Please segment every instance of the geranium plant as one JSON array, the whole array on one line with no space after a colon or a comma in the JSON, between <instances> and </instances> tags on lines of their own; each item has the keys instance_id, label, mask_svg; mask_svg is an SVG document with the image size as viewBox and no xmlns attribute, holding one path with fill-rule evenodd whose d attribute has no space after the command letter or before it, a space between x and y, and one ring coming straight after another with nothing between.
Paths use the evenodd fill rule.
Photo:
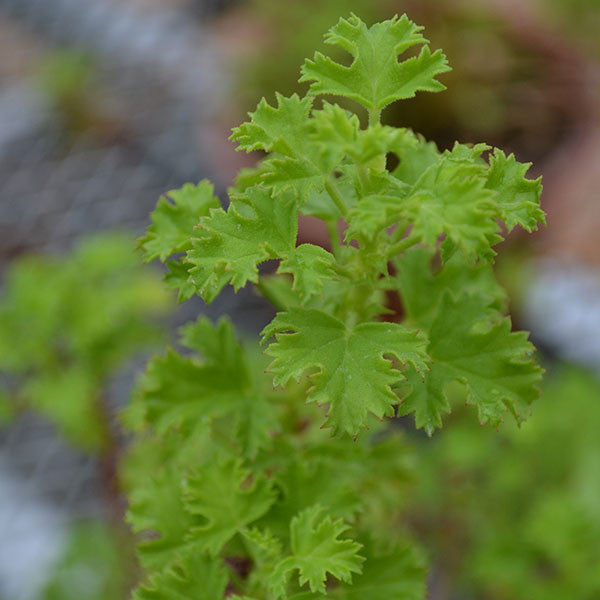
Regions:
<instances>
[{"instance_id":1,"label":"geranium plant","mask_svg":"<svg viewBox=\"0 0 600 600\"><path fill-rule=\"evenodd\" d=\"M252 282L279 312L261 334L266 359L252 345L239 342L228 319L213 325L203 317L181 329L182 352L172 350L151 360L124 419L137 436L122 473L130 498L129 521L140 536L139 557L146 576L134 595L137 600L241 598L245 600L332 598L407 599L424 598L424 566L403 525L403 491L413 474L404 440L388 419L413 413L417 427L431 434L451 408L446 388L458 386L480 423L498 426L507 415L520 422L528 415L541 375L525 333L511 331L504 292L492 274L495 247L515 225L531 232L545 219L539 205L541 183L525 177L529 165L484 144L460 144L443 152L411 131L381 124L382 111L396 101L445 88L437 78L449 69L443 52L431 50L419 27L403 15L368 27L355 15L339 21L326 35L325 41L350 53L345 65L318 52L303 64L301 80L310 84L306 96L277 97L276 107L261 101L249 121L234 130L232 138L241 150L267 154L256 168L242 171L231 188L227 210L222 208L209 182L188 184L159 201L146 235L139 241L146 259L167 262L166 280L182 300L197 294L210 304L228 284L236 290ZM298 215L321 218L330 233L330 249L298 241ZM345 97L356 102L356 113L322 98ZM258 269L265 261L277 261L276 272Z\"/></svg>"}]
</instances>

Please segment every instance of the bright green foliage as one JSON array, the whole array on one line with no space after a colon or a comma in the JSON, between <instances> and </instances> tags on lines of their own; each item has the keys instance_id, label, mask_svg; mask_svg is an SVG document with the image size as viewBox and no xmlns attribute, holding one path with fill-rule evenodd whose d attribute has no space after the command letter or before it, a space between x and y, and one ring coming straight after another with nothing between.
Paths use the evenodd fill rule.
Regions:
<instances>
[{"instance_id":1,"label":"bright green foliage","mask_svg":"<svg viewBox=\"0 0 600 600\"><path fill-rule=\"evenodd\" d=\"M275 392L254 353L245 350L234 340L230 324L226 320L213 327L204 319L182 329L182 342L196 351L185 359L171 349L170 355L199 369L219 369L224 380L246 383L229 394L232 407L245 402L244 393L253 392L245 406L244 419L256 423L255 429L268 432L247 452L245 427L234 426L235 413L221 412L217 394L213 411L202 389L203 374L176 371L178 379L187 380L192 400L185 404L169 368L157 370L154 358L124 419L140 435L126 461L122 477L130 499L128 520L139 537L139 560L148 574L133 598L194 599L226 585L241 596L251 598L299 598L306 593L321 593L325 582L339 582L335 596L342 598L373 555L375 571L380 561L391 561L405 537L402 528L386 531L390 519L399 522L412 473L401 437L378 426L355 442L345 436L332 445L327 433L319 428L312 408L301 403L302 388L286 392L293 401L282 405L280 392ZM404 553L397 571L389 572L384 589L399 590L420 589L424 574L417 555ZM374 530L382 531L380 548L363 551L360 541ZM172 414L165 418L170 401Z\"/></svg>"},{"instance_id":2,"label":"bright green foliage","mask_svg":"<svg viewBox=\"0 0 600 600\"><path fill-rule=\"evenodd\" d=\"M285 385L290 378L299 378L305 371L320 368L311 378L312 387L309 391L308 401L320 404L330 402L328 421L334 432L345 431L352 435L366 426L369 412L380 418L393 415L393 406L399 401L389 386L404 379L402 373L393 368L390 361L383 358L384 353L419 371L426 369L425 339L417 333L394 323L362 323L350 328L340 321L322 312L312 309L292 309L285 313L280 313L263 332L266 338L276 334L278 342L269 346L269 355L276 357L269 369L274 373L274 385Z\"/></svg>"},{"instance_id":3,"label":"bright green foliage","mask_svg":"<svg viewBox=\"0 0 600 600\"><path fill-rule=\"evenodd\" d=\"M190 598L201 600L212 600L222 598L226 588L227 580L227 572L222 561L200 554L196 550L185 553L165 571L151 578L147 584L134 592L131 600L180 600Z\"/></svg>"},{"instance_id":4,"label":"bright green foliage","mask_svg":"<svg viewBox=\"0 0 600 600\"><path fill-rule=\"evenodd\" d=\"M378 111L387 103L413 94L418 89L441 89L433 76L446 70L442 53L429 51L420 29L404 16L368 28L356 16L340 21L326 38L350 52L356 60L347 68L319 56L305 66L305 76L319 65L335 73L373 113L368 127L361 128L358 116L325 101L320 109L312 106L315 93L333 93L316 74L310 96L277 97L276 108L262 100L248 122L235 129L232 137L244 151L262 150L268 155L255 170L244 170L231 190L229 210L213 209L187 230L192 244L180 262L170 261L169 285L180 287L180 298L187 298L194 290L210 303L228 283L236 290L252 281L283 311L264 332L278 339L266 351L275 358L272 369L276 386L315 371L307 400L329 405L327 425L335 432L355 436L368 425L368 415L391 416L406 377L415 391L407 396L402 411L416 411L418 423L430 429L441 424L441 414L448 411L443 389L451 380L466 383L471 400L478 405L481 421L498 424L506 407L521 419L536 394L534 384L541 372L528 358L533 348L520 336L511 334L506 321L499 325L505 308L490 271L496 244L502 240L501 219L510 230L517 223L530 232L544 216L539 206L540 182L524 179L529 167L496 149L486 162L487 144L469 146L459 143L444 153L408 130L380 125ZM407 310L408 323L386 325L372 322L386 313L384 292L400 295L405 302L430 282L424 271L406 270L402 279L390 276L389 265L401 261L411 246L418 246L449 264L452 259L466 269L481 274L470 284L469 312L463 312L459 323L451 324L455 304L444 298L445 288L453 284L456 268L437 280L427 323ZM332 234L331 251L306 243L297 245L298 214L319 216ZM447 355L439 340L450 349L464 342L472 353L487 348L476 370L485 367L483 376L467 377L469 358ZM268 260L280 260L276 278L260 276L259 264ZM398 63L397 56L414 44L423 46L420 56ZM155 229L153 243L168 248L169 238ZM348 223L343 244L336 233L340 216ZM386 169L386 155L392 153L400 160L393 172ZM401 372L388 358L409 366ZM475 323L488 334L470 332ZM431 60L439 66L432 70L424 64ZM285 285L287 274L292 275L292 286ZM406 329L409 324L419 329L420 333Z\"/></svg>"},{"instance_id":5,"label":"bright green foliage","mask_svg":"<svg viewBox=\"0 0 600 600\"><path fill-rule=\"evenodd\" d=\"M0 304L0 372L5 372L9 387L6 397L16 411L31 408L49 418L70 441L89 451L101 450L108 442L105 418L103 414L104 392L108 377L136 354L161 340L161 330L155 320L168 308L168 298L155 272L140 267L128 237L113 235L89 239L67 258L25 257L15 262L8 271Z\"/></svg>"},{"instance_id":6,"label":"bright green foliage","mask_svg":"<svg viewBox=\"0 0 600 600\"><path fill-rule=\"evenodd\" d=\"M229 460L221 463L215 462L205 467L186 483L185 502L187 510L192 514L201 516L206 520L206 524L193 529L191 535L198 540L201 548L214 555L220 551L225 543L267 512L275 500L275 494L272 483L263 477L253 476L242 468L240 461ZM246 481L250 478L251 482Z\"/></svg>"},{"instance_id":7,"label":"bright green foliage","mask_svg":"<svg viewBox=\"0 0 600 600\"><path fill-rule=\"evenodd\" d=\"M364 560L359 554L361 545L351 540L338 538L350 528L340 520L333 521L329 516L322 517L323 509L319 506L314 506L305 510L292 520L290 526L292 555L284 559L277 564L270 577L270 585L278 598L285 594L285 586L288 573L297 569L299 573L299 582L301 586L308 582L311 591L325 593L325 581L328 573L344 582L351 582L352 573L361 573L361 565Z\"/></svg>"},{"instance_id":8,"label":"bright green foliage","mask_svg":"<svg viewBox=\"0 0 600 600\"><path fill-rule=\"evenodd\" d=\"M536 229L539 222L545 224L545 216L539 205L539 199L541 191L541 177L536 180L525 179L525 175L530 168L531 163L522 164L517 162L513 154L507 157L502 150L496 148L490 159L490 166L487 187L493 190L499 190L498 202L500 206L502 218L510 232L517 225L530 232Z\"/></svg>"},{"instance_id":9,"label":"bright green foliage","mask_svg":"<svg viewBox=\"0 0 600 600\"><path fill-rule=\"evenodd\" d=\"M191 194L190 210L177 210L161 201L148 235L140 241L147 254L168 262L167 283L186 298L194 292L211 303L227 284L237 290L251 281L280 311L262 332L270 365L236 341L227 320L213 326L203 318L182 330L181 344L191 350L184 355L173 349L151 360L124 419L138 436L123 473L131 501L128 519L140 536L139 555L145 574L137 598L197 599L208 593L245 600L308 600L328 595L339 599L418 600L424 597L424 570L406 535L407 485L414 473L403 440L387 428L383 417L414 413L417 425L431 433L458 398L476 406L480 421L497 425L508 410L521 422L536 396L541 372L531 358L533 348L524 333L512 333L504 293L495 280L492 263L503 232L517 224L530 231L542 220L539 182L524 179L528 167L484 144L455 146L444 153L412 132L380 124L380 111L391 102L444 87L435 77L448 70L443 53L430 50L418 27L404 16L368 27L354 16L335 25L325 39L353 55L348 67L318 54L304 64L302 80L313 82L307 97L277 95L275 107L263 100L231 137L242 150L266 153L256 168L242 171L229 191L228 209L209 208L213 195ZM329 250L298 240L298 215L317 216L331 233ZM314 97L323 94L354 98L369 111L368 125L354 113ZM415 45L421 53L400 63L398 57ZM260 269L265 261L279 261L268 275ZM204 589L198 573L205 570L208 588ZM399 161L391 171L389 154Z\"/></svg>"},{"instance_id":10,"label":"bright green foliage","mask_svg":"<svg viewBox=\"0 0 600 600\"><path fill-rule=\"evenodd\" d=\"M205 180L195 186L188 183L178 190L171 190L167 195L172 201L164 197L160 199L156 208L152 215L153 224L149 227L145 236L139 240L139 245L144 250L146 262L159 258L163 261L172 254L190 249L190 232L199 221L201 216L206 216L211 208L219 208L220 204L214 193L213 185Z\"/></svg>"},{"instance_id":11,"label":"bright green foliage","mask_svg":"<svg viewBox=\"0 0 600 600\"><path fill-rule=\"evenodd\" d=\"M325 38L327 43L341 47L353 56L352 66L348 67L334 62L320 53L316 53L313 60L307 60L303 67L301 81L312 81L311 94L330 94L352 98L368 109L378 111L397 100L413 97L417 91L439 91L446 88L434 78L438 75L449 70L445 57L441 51L431 53L427 45L422 48L418 56L399 62L396 57L415 45L423 45L426 41L420 33L422 28L414 24L404 15L400 18L396 17L368 28L356 15L347 20L342 18L329 32Z\"/></svg>"}]
</instances>

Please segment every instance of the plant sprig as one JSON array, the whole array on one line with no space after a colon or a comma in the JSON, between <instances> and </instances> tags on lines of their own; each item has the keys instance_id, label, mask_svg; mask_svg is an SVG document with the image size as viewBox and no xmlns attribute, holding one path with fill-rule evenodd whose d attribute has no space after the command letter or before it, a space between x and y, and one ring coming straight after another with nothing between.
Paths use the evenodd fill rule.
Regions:
<instances>
[{"instance_id":1,"label":"plant sprig","mask_svg":"<svg viewBox=\"0 0 600 600\"><path fill-rule=\"evenodd\" d=\"M137 531L154 533L140 545L140 559L149 576L134 596L137 600L234 597L245 600L306 600L318 597L388 599L423 598L422 562L406 544L399 499L408 475L401 438L387 430L382 418L413 413L417 424L431 434L451 407L445 389L458 381L467 402L476 406L480 422L498 425L508 411L521 422L536 396L541 370L530 357L534 350L525 333L512 333L504 293L493 276L494 248L516 224L531 232L545 219L539 205L541 182L525 178L529 166L483 144L459 144L443 152L408 129L391 128L380 121L385 106L419 92L444 89L437 77L449 69L442 51L431 51L419 28L404 15L369 27L354 15L332 27L325 40L350 52L351 65L341 65L318 53L302 67L302 80L311 83L307 96L277 97L275 107L263 100L231 137L242 151L262 150L266 155L256 168L242 171L229 192L229 208L222 209L208 182L187 186L159 203L146 236L139 241L148 261L158 257L169 265L168 283L184 299L195 293L211 303L228 284L237 290L251 282L280 310L261 335L272 364L268 365L238 343L226 320L214 327L203 319L185 329L182 343L194 352L190 357L172 351L151 361L126 418L140 437L129 458L130 521ZM331 250L298 241L298 215L321 218L331 235ZM316 98L321 95L345 97L358 104L356 112ZM280 261L275 275L262 274L259 265L268 260ZM392 312L386 300L391 293L402 301L403 313ZM415 45L420 52L404 61L397 58ZM389 155L397 157L397 167L388 169ZM343 239L338 238L339 223L346 224Z\"/></svg>"}]
</instances>

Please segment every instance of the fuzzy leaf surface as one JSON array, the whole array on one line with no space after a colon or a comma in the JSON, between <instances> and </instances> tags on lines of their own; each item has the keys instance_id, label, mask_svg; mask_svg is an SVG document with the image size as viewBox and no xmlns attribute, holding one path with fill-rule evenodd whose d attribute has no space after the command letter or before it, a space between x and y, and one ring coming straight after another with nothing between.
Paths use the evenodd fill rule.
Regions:
<instances>
[{"instance_id":1,"label":"fuzzy leaf surface","mask_svg":"<svg viewBox=\"0 0 600 600\"><path fill-rule=\"evenodd\" d=\"M441 415L449 409L448 402L444 389L450 382L457 381L466 385L468 402L477 407L480 422L498 426L503 419L505 413L508 409L518 422L525 420L530 404L539 396L539 390L535 387L541 377L542 371L531 358L534 348L527 340L527 334L523 332L511 332L511 324L508 318L490 322L486 317L489 305L485 298L470 295L455 298L447 291L439 303L437 312L428 329L430 344L427 351L432 360L431 368L422 380L408 371L407 378L412 386L412 390L399 407L400 415L414 412L418 428L422 425L429 434L441 424Z\"/></svg>"},{"instance_id":2,"label":"fuzzy leaf surface","mask_svg":"<svg viewBox=\"0 0 600 600\"><path fill-rule=\"evenodd\" d=\"M313 372L308 401L320 404L329 403L329 413L326 425L332 428L334 434L347 433L354 436L367 426L369 412L379 418L392 415L398 400L390 386L404 379L404 373L393 367L390 360L385 359L384 355L392 356L403 364L408 364L418 371L426 370L425 337L396 323L361 323L353 327L347 327L344 323L325 313L314 309L295 309L279 313L263 332L265 339L275 335L277 340L268 347L267 353L275 359L270 366L275 385L285 385L291 378L299 379L306 371Z\"/></svg>"},{"instance_id":3,"label":"fuzzy leaf surface","mask_svg":"<svg viewBox=\"0 0 600 600\"><path fill-rule=\"evenodd\" d=\"M132 600L219 600L223 597L228 580L228 574L221 560L196 552L186 551L164 570L151 576L148 582L142 585L133 593Z\"/></svg>"},{"instance_id":4,"label":"fuzzy leaf surface","mask_svg":"<svg viewBox=\"0 0 600 600\"><path fill-rule=\"evenodd\" d=\"M322 517L323 510L319 505L307 509L292 519L290 527L292 555L284 559L277 564L269 579L269 583L277 597L284 597L286 583L290 572L298 569L300 586L308 583L311 591L325 593L325 581L328 574L344 582L350 582L353 573L360 573L364 558L359 555L361 545L351 539L339 539L349 528L341 519L333 520L328 516Z\"/></svg>"},{"instance_id":5,"label":"fuzzy leaf surface","mask_svg":"<svg viewBox=\"0 0 600 600\"><path fill-rule=\"evenodd\" d=\"M276 494L271 482L261 475L251 475L249 471L243 468L240 460L229 459L222 462L214 460L206 465L187 481L185 497L185 505L190 514L202 516L208 522L192 529L190 537L211 555L216 555L225 543L267 512L276 499Z\"/></svg>"},{"instance_id":6,"label":"fuzzy leaf surface","mask_svg":"<svg viewBox=\"0 0 600 600\"><path fill-rule=\"evenodd\" d=\"M540 206L540 198L542 190L541 177L535 180L527 179L525 176L532 163L519 163L512 153L507 157L503 151L496 148L490 158L490 167L486 187L498 191L497 201L499 205L502 219L510 232L517 224L529 232L536 230L540 223L545 225L545 215Z\"/></svg>"},{"instance_id":7,"label":"fuzzy leaf surface","mask_svg":"<svg viewBox=\"0 0 600 600\"><path fill-rule=\"evenodd\" d=\"M198 230L198 237L193 240L193 248L187 252L187 260L191 264L190 278L205 301L210 303L226 284L230 283L237 291L249 281L258 283L258 264L268 259L286 256L295 246L297 231L297 210L295 202L289 196L273 199L266 189L255 187L247 190L244 195L234 197L226 213L221 209L211 211L210 216L201 220Z\"/></svg>"},{"instance_id":8,"label":"fuzzy leaf surface","mask_svg":"<svg viewBox=\"0 0 600 600\"><path fill-rule=\"evenodd\" d=\"M208 215L211 208L220 208L220 202L214 195L214 187L208 180L204 180L197 185L186 183L180 189L169 191L165 196L161 197L155 209L151 214L152 223L148 228L146 235L139 240L138 244L144 251L144 261L149 262L157 258L163 262L172 254L187 250L191 245L190 239L193 234L193 229L199 222L201 218Z\"/></svg>"},{"instance_id":9,"label":"fuzzy leaf surface","mask_svg":"<svg viewBox=\"0 0 600 600\"><path fill-rule=\"evenodd\" d=\"M335 277L335 259L333 255L319 246L307 243L299 246L289 253L288 257L281 261L277 272L293 274L294 280L292 289L300 295L301 300L305 301L318 294L322 291L324 281Z\"/></svg>"},{"instance_id":10,"label":"fuzzy leaf surface","mask_svg":"<svg viewBox=\"0 0 600 600\"><path fill-rule=\"evenodd\" d=\"M301 81L311 81L310 94L330 94L351 98L370 110L379 110L396 100L413 97L417 91L439 91L446 88L434 77L449 70L445 57L441 51L431 53L428 46L424 46L417 56L399 62L397 57L413 46L426 44L426 40L420 33L422 28L414 24L404 15L376 24L369 28L356 16L352 15L349 19L341 19L328 33L325 38L326 43L340 47L352 55L353 59L351 66L343 66L317 51L312 60L307 59L303 65Z\"/></svg>"}]
</instances>

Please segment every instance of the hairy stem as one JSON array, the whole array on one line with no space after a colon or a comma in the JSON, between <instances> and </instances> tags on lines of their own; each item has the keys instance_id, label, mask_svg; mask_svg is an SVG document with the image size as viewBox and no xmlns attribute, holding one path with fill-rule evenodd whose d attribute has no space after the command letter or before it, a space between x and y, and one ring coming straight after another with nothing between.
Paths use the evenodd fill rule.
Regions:
<instances>
[{"instance_id":1,"label":"hairy stem","mask_svg":"<svg viewBox=\"0 0 600 600\"><path fill-rule=\"evenodd\" d=\"M398 242L390 247L388 254L388 257L391 258L400 254L409 248L415 245L419 242L418 236L412 234L402 239Z\"/></svg>"},{"instance_id":2,"label":"hairy stem","mask_svg":"<svg viewBox=\"0 0 600 600\"><path fill-rule=\"evenodd\" d=\"M328 179L325 183L325 188L329 195L340 211L343 217L345 217L347 213L347 209L340 193L332 179Z\"/></svg>"}]
</instances>

